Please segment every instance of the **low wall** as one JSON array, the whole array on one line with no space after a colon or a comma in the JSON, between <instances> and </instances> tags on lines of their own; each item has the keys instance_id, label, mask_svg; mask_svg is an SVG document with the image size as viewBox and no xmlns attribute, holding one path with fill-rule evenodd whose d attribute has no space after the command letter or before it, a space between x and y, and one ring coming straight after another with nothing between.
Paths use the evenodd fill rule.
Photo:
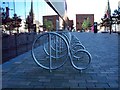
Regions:
<instances>
[{"instance_id":1,"label":"low wall","mask_svg":"<svg viewBox=\"0 0 120 90\"><path fill-rule=\"evenodd\" d=\"M3 63L9 60L10 59L15 57L28 51L31 50L31 47L34 40L38 34L34 33L19 33L21 34L9 35L3 35L2 38L2 63Z\"/></svg>"}]
</instances>

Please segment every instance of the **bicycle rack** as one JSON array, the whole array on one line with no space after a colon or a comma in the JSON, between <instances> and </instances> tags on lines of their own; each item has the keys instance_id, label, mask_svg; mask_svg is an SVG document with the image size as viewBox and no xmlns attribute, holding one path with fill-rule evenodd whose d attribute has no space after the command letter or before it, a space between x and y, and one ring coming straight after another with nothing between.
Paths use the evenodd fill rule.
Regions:
<instances>
[{"instance_id":1,"label":"bicycle rack","mask_svg":"<svg viewBox=\"0 0 120 90\"><path fill-rule=\"evenodd\" d=\"M79 40L75 35L71 35L70 32L66 31L58 31L56 32L50 32L44 33L36 38L33 43L32 48L32 52L31 50L32 56L34 60L37 64L39 66L45 69L51 70L50 71L50 72L55 69L57 69L63 66L70 56L70 59L72 66L76 69L81 71L85 69L87 69L90 64L92 58L91 55L85 48Z\"/></svg>"}]
</instances>

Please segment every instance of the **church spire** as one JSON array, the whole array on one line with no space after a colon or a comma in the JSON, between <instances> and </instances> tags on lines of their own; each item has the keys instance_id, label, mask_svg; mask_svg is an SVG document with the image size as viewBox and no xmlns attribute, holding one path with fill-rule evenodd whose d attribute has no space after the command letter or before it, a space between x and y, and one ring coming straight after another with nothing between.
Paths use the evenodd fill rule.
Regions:
<instances>
[{"instance_id":1,"label":"church spire","mask_svg":"<svg viewBox=\"0 0 120 90\"><path fill-rule=\"evenodd\" d=\"M32 24L33 22L34 17L33 10L33 0L31 0L31 8L29 14L31 18Z\"/></svg>"},{"instance_id":2,"label":"church spire","mask_svg":"<svg viewBox=\"0 0 120 90\"><path fill-rule=\"evenodd\" d=\"M107 0L107 5L105 10L105 14L107 18L110 18L111 14L110 4L109 0Z\"/></svg>"},{"instance_id":3,"label":"church spire","mask_svg":"<svg viewBox=\"0 0 120 90\"><path fill-rule=\"evenodd\" d=\"M31 6L30 13L33 13L33 0L31 0Z\"/></svg>"},{"instance_id":4,"label":"church spire","mask_svg":"<svg viewBox=\"0 0 120 90\"><path fill-rule=\"evenodd\" d=\"M109 0L108 1L108 13L110 17L111 15L111 11L110 4Z\"/></svg>"}]
</instances>

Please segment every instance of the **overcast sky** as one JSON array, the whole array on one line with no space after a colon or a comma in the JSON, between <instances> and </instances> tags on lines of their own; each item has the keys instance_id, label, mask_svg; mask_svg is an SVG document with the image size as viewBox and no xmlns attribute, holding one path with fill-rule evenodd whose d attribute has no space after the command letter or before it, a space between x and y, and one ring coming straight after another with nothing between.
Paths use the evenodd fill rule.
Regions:
<instances>
[{"instance_id":1,"label":"overcast sky","mask_svg":"<svg viewBox=\"0 0 120 90\"><path fill-rule=\"evenodd\" d=\"M73 0L66 0L68 4L68 12L67 12L70 19L75 19L75 15L76 13L79 14L79 13L82 14L94 14L95 16L95 21L99 21L102 16L103 18L103 16L105 12L105 8L107 4L107 1L109 0L79 0L74 0L74 3ZM118 8L118 1L120 1L120 0L110 0L108 1L110 1L111 12L112 12L116 9Z\"/></svg>"}]
</instances>

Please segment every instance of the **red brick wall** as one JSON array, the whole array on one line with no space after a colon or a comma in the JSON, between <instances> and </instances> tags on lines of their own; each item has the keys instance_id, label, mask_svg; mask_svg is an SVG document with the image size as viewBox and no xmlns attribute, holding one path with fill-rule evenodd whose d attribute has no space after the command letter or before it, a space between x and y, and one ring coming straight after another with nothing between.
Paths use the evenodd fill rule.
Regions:
<instances>
[{"instance_id":1,"label":"red brick wall","mask_svg":"<svg viewBox=\"0 0 120 90\"><path fill-rule=\"evenodd\" d=\"M53 15L49 16L43 16L43 24L45 19L52 21L54 30L56 30L56 20L59 20L59 16L57 15Z\"/></svg>"},{"instance_id":2,"label":"red brick wall","mask_svg":"<svg viewBox=\"0 0 120 90\"><path fill-rule=\"evenodd\" d=\"M94 22L94 14L76 14L76 30L81 30L82 28L82 24L84 20L84 18L88 18L89 17L91 24L92 26Z\"/></svg>"}]
</instances>

